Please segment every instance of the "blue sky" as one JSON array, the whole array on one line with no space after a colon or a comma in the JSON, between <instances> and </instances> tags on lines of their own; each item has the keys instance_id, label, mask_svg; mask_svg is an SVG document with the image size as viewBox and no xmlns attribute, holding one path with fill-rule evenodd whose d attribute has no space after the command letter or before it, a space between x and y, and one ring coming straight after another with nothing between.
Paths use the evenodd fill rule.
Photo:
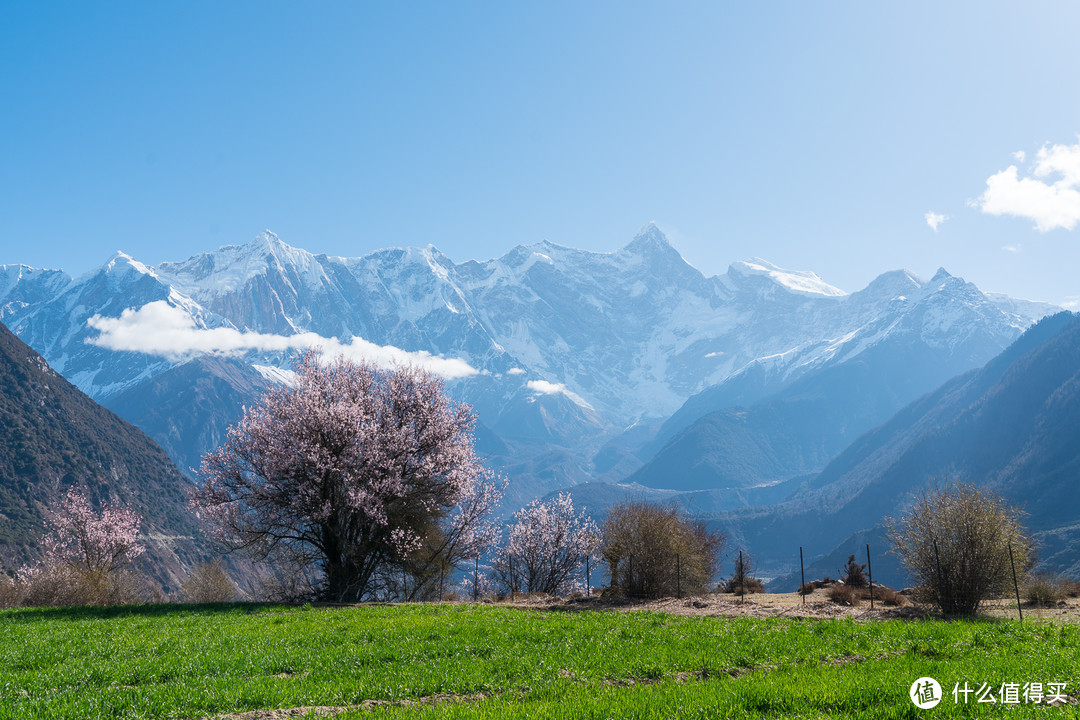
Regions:
<instances>
[{"instance_id":1,"label":"blue sky","mask_svg":"<svg viewBox=\"0 0 1080 720\"><path fill-rule=\"evenodd\" d=\"M687 259L707 274L722 273L732 261L757 255L784 267L813 270L838 287L854 291L885 270L903 267L928 277L941 265L989 290L1057 302L1080 300L1080 52L1076 38L1080 6L1072 2L738 3L331 3L8 3L0 7L0 261L85 271L121 249L149 264L248 240L265 228L310 251L357 256L385 246L434 244L457 261L501 255L515 245L543 240L605 252L621 247L647 222L656 221ZM946 217L931 229L928 212Z\"/></svg>"}]
</instances>

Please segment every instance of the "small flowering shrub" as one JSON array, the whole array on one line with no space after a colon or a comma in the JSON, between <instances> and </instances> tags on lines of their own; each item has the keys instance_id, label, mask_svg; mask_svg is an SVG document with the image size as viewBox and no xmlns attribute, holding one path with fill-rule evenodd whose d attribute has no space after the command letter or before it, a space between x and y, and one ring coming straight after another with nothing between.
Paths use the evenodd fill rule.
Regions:
<instances>
[{"instance_id":1,"label":"small flowering shrub","mask_svg":"<svg viewBox=\"0 0 1080 720\"><path fill-rule=\"evenodd\" d=\"M595 557L600 544L599 528L583 511L576 511L570 494L562 493L548 503L534 501L514 515L515 522L509 527L508 538L497 554L493 569L501 587L507 591L566 595L584 590L584 559Z\"/></svg>"},{"instance_id":2,"label":"small flowering shrub","mask_svg":"<svg viewBox=\"0 0 1080 720\"><path fill-rule=\"evenodd\" d=\"M99 512L94 510L83 489L71 488L59 505L47 511L47 522L51 529L42 539L44 558L34 565L25 566L18 571L15 582L20 594L20 605L109 605L140 601L143 596L144 582L126 567L129 563L145 551L136 541L141 518L128 508L113 504L105 507Z\"/></svg>"}]
</instances>

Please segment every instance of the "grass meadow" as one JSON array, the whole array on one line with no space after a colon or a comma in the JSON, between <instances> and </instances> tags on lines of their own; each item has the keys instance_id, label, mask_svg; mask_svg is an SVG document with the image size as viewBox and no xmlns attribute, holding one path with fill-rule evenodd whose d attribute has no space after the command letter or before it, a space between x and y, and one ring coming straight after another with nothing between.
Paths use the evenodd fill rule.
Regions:
<instances>
[{"instance_id":1,"label":"grass meadow","mask_svg":"<svg viewBox=\"0 0 1080 720\"><path fill-rule=\"evenodd\" d=\"M1076 709L1004 700L1003 685L1064 683L1070 697L1080 689L1080 629L1078 625L986 619L973 621L678 617L656 612L567 611L456 604L376 605L338 608L238 605L158 606L0 610L0 719L204 718L235 714L255 720L306 715L267 711L315 707L341 718L763 718L1068 717ZM920 711L907 696L912 682L923 675L938 679L946 697L936 709ZM991 689L996 703L954 700L955 684Z\"/></svg>"}]
</instances>

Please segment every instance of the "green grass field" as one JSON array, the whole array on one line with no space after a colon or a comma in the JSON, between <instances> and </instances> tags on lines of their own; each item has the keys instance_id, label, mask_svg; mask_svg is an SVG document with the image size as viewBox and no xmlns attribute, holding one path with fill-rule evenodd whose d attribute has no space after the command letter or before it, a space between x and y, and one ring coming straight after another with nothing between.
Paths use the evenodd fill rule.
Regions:
<instances>
[{"instance_id":1,"label":"green grass field","mask_svg":"<svg viewBox=\"0 0 1080 720\"><path fill-rule=\"evenodd\" d=\"M1071 696L1080 689L1080 628L1074 625L1004 621L876 621L679 617L647 612L563 611L443 604L324 608L241 605L8 610L0 612L0 718L199 718L246 711L317 706L346 708L339 718L699 718L756 717L859 718L1005 716L1012 718L1071 716L1074 708L1021 704L954 703L953 685L992 686L996 697L1003 683L1062 682ZM940 681L946 697L935 710L918 710L907 697L912 681L926 674Z\"/></svg>"}]
</instances>

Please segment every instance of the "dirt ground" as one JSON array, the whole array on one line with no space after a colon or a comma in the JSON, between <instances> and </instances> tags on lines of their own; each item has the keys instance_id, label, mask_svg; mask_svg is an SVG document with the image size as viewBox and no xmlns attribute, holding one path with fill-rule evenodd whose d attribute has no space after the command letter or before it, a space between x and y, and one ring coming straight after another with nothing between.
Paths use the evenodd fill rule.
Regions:
<instances>
[{"instance_id":1,"label":"dirt ground","mask_svg":"<svg viewBox=\"0 0 1080 720\"><path fill-rule=\"evenodd\" d=\"M660 611L679 616L843 618L858 620L890 619L917 619L934 615L932 607L920 605L884 606L877 601L873 610L865 599L854 606L841 606L828 601L824 590L816 590L804 599L797 593L775 593L747 594L744 600L733 594L717 593L702 597L637 600L610 599L596 596L565 599L548 596L516 598L512 604L508 599L495 603L517 606L569 611L596 609L628 612L642 610ZM1047 608L1022 607L1024 621L1080 622L1080 598L1070 598L1057 607ZM983 606L981 614L993 617L1017 619L1016 600L991 600Z\"/></svg>"}]
</instances>

